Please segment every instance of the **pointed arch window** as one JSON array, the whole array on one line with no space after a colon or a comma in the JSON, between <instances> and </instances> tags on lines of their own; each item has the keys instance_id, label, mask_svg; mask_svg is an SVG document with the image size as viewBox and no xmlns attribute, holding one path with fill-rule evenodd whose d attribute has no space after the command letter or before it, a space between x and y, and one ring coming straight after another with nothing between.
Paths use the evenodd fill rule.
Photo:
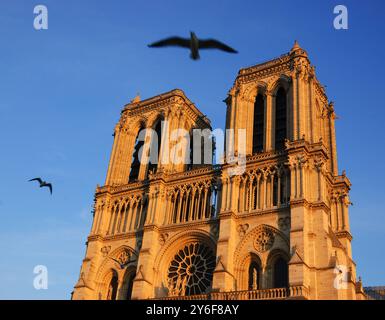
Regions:
<instances>
[{"instance_id":1,"label":"pointed arch window","mask_svg":"<svg viewBox=\"0 0 385 320\"><path fill-rule=\"evenodd\" d=\"M273 180L273 206L277 206L278 202L278 196L279 198L278 189L278 180L280 179L277 174L275 174ZM282 187L282 185L279 186Z\"/></svg>"},{"instance_id":2,"label":"pointed arch window","mask_svg":"<svg viewBox=\"0 0 385 320\"><path fill-rule=\"evenodd\" d=\"M159 158L161 143L161 137L162 121L163 120L159 119L154 129L154 130L156 134L151 139L151 141L150 152L152 156L150 158L148 168L148 172L153 171L151 172L156 173L158 166Z\"/></svg>"},{"instance_id":3,"label":"pointed arch window","mask_svg":"<svg viewBox=\"0 0 385 320\"><path fill-rule=\"evenodd\" d=\"M107 295L106 299L109 300L116 300L117 296L118 281L118 277L116 273L117 272L114 272L108 288Z\"/></svg>"},{"instance_id":4,"label":"pointed arch window","mask_svg":"<svg viewBox=\"0 0 385 320\"><path fill-rule=\"evenodd\" d=\"M275 111L275 150L284 149L284 142L287 137L287 102L286 91L282 87L278 89L276 96Z\"/></svg>"},{"instance_id":5,"label":"pointed arch window","mask_svg":"<svg viewBox=\"0 0 385 320\"><path fill-rule=\"evenodd\" d=\"M131 168L129 178L129 182L137 180L139 176L140 166L141 162L139 158L139 152L143 146L145 142L141 139L139 139L139 136L143 128L141 128L138 133L135 141L134 150L132 155Z\"/></svg>"},{"instance_id":6,"label":"pointed arch window","mask_svg":"<svg viewBox=\"0 0 385 320\"><path fill-rule=\"evenodd\" d=\"M253 130L253 148L252 152L255 153L263 151L264 129L264 121L265 115L264 98L262 94L258 94L256 97L254 105L254 109Z\"/></svg>"},{"instance_id":7,"label":"pointed arch window","mask_svg":"<svg viewBox=\"0 0 385 320\"><path fill-rule=\"evenodd\" d=\"M288 287L288 265L286 261L286 260L281 257L278 257L274 263L273 270L273 282L274 288L284 288Z\"/></svg>"}]
</instances>

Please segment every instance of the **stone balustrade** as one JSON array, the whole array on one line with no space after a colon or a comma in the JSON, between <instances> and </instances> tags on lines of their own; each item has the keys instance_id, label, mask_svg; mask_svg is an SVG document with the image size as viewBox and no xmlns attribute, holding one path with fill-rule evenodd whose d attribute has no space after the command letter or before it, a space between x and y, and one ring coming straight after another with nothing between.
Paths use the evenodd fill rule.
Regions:
<instances>
[{"instance_id":1,"label":"stone balustrade","mask_svg":"<svg viewBox=\"0 0 385 320\"><path fill-rule=\"evenodd\" d=\"M291 299L297 298L300 299L309 299L309 293L308 289L304 286L292 286L288 288L277 288L257 290L234 291L226 292L215 292L208 294L195 295L187 296L177 296L163 297L158 299L165 300L268 300Z\"/></svg>"}]
</instances>

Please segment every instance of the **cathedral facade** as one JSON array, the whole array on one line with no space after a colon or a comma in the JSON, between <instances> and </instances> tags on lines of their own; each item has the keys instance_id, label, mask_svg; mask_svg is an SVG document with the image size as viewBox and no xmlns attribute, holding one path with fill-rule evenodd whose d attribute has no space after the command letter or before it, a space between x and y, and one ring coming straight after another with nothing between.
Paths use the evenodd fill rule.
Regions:
<instances>
[{"instance_id":1,"label":"cathedral facade","mask_svg":"<svg viewBox=\"0 0 385 320\"><path fill-rule=\"evenodd\" d=\"M182 91L178 89L144 100L138 97L125 106L114 132L114 140L105 185L96 188L93 221L78 281L72 295L73 299L331 299L365 299L362 284L356 277L356 265L352 259L351 234L349 227L349 192L351 184L344 171L339 175L337 163L334 104L328 100L305 51L296 42L290 52L270 61L240 70L226 100L226 126L233 134L226 137L223 161L217 164L204 162L205 147L191 149L191 141L196 138L192 131L211 132L211 123L186 96ZM243 170L234 170L239 166L242 157ZM200 157L200 162L190 160Z\"/></svg>"}]
</instances>

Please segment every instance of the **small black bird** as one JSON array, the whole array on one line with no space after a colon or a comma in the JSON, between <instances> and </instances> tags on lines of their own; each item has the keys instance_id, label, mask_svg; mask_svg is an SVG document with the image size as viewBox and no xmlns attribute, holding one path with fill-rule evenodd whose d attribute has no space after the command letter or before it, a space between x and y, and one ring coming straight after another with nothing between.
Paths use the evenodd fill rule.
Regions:
<instances>
[{"instance_id":1,"label":"small black bird","mask_svg":"<svg viewBox=\"0 0 385 320\"><path fill-rule=\"evenodd\" d=\"M194 32L190 32L190 38L172 37L161 40L148 45L148 47L160 47L173 46L177 46L185 48L189 48L191 52L190 57L194 60L198 60L200 57L199 53L199 49L219 49L231 53L238 53L236 50L217 40L211 39L199 40Z\"/></svg>"},{"instance_id":2,"label":"small black bird","mask_svg":"<svg viewBox=\"0 0 385 320\"><path fill-rule=\"evenodd\" d=\"M52 184L42 180L41 178L35 178L28 181L38 181L40 185L40 189L42 187L48 187L50 190L51 195L52 193Z\"/></svg>"}]
</instances>

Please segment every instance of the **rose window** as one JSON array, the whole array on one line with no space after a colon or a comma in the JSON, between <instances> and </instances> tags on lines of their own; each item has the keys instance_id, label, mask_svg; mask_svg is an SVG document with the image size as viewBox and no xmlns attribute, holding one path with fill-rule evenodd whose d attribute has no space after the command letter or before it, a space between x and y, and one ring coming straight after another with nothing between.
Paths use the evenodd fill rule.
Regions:
<instances>
[{"instance_id":1,"label":"rose window","mask_svg":"<svg viewBox=\"0 0 385 320\"><path fill-rule=\"evenodd\" d=\"M266 229L262 231L256 236L254 243L255 248L259 251L262 252L269 250L273 245L274 243L274 234L270 230Z\"/></svg>"},{"instance_id":2,"label":"rose window","mask_svg":"<svg viewBox=\"0 0 385 320\"><path fill-rule=\"evenodd\" d=\"M212 250L200 243L195 242L187 245L176 254L170 264L168 271L168 276L169 296L176 296L193 295L206 293L211 286L213 272L215 267L215 257Z\"/></svg>"}]
</instances>

